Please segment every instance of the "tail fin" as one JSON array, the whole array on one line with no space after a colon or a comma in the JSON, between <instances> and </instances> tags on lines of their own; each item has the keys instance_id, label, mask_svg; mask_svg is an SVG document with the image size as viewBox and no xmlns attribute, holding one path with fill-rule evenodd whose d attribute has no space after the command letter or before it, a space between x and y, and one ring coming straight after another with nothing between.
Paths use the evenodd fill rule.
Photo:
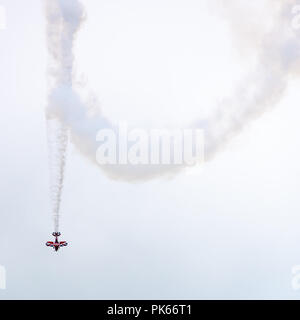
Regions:
<instances>
[{"instance_id":1,"label":"tail fin","mask_svg":"<svg viewBox=\"0 0 300 320\"><path fill-rule=\"evenodd\" d=\"M57 237L61 235L61 233L59 232L54 232L51 234L55 237Z\"/></svg>"}]
</instances>

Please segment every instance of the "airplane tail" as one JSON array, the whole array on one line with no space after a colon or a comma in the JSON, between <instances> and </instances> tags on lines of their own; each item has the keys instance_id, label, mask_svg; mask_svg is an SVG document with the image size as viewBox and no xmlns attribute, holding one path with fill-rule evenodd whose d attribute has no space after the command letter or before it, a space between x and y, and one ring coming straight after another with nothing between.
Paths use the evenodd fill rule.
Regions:
<instances>
[{"instance_id":1,"label":"airplane tail","mask_svg":"<svg viewBox=\"0 0 300 320\"><path fill-rule=\"evenodd\" d=\"M62 234L59 232L54 232L51 234L55 237L58 237Z\"/></svg>"}]
</instances>

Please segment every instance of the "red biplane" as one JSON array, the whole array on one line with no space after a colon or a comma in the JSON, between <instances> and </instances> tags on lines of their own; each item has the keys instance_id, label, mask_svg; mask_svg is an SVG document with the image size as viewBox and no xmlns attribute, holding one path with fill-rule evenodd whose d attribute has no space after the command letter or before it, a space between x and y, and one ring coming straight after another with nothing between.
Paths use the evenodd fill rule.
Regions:
<instances>
[{"instance_id":1,"label":"red biplane","mask_svg":"<svg viewBox=\"0 0 300 320\"><path fill-rule=\"evenodd\" d=\"M53 242L50 241L46 243L46 246L54 248L55 251L57 252L59 249L60 248L68 245L69 244L65 241L58 241L58 237L62 234L59 232L55 232L51 234L55 237L55 241Z\"/></svg>"}]
</instances>

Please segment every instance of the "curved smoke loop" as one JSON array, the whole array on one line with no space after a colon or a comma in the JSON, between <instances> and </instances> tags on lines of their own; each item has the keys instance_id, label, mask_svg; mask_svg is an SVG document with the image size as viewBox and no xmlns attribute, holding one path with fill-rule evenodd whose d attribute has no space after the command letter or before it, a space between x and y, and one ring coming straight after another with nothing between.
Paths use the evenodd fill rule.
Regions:
<instances>
[{"instance_id":1,"label":"curved smoke loop","mask_svg":"<svg viewBox=\"0 0 300 320\"><path fill-rule=\"evenodd\" d=\"M98 146L95 140L98 131L103 128L110 128L114 129L114 125L100 114L91 116L88 109L72 87L73 53L74 38L83 20L84 14L83 8L80 2L76 0L47 0L48 47L52 60L49 70L52 80L47 113L50 135L49 143L51 157L50 161L51 165L53 210L56 217L56 229L58 229L58 215L64 176L65 158L68 138L67 133L69 129L73 142L80 151L96 163L96 151ZM256 119L266 111L276 105L286 90L290 76L300 74L300 48L299 39L291 27L291 9L297 4L297 0L282 0L278 6L278 16L272 31L266 34L261 45L259 55L260 59L255 72L244 80L237 89L232 97L219 106L214 114L209 119L194 122L190 127L204 129L205 139L205 159L209 160L234 136L238 133L250 122ZM106 165L101 168L110 178L128 181L144 180L165 174L172 174L180 170L184 166L158 166L118 165L110 166Z\"/></svg>"}]
</instances>

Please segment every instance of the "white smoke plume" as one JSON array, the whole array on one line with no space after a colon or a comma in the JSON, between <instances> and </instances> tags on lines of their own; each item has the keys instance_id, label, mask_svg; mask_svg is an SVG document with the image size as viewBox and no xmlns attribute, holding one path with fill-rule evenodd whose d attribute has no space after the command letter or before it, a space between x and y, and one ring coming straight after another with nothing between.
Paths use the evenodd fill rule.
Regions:
<instances>
[{"instance_id":1,"label":"white smoke plume","mask_svg":"<svg viewBox=\"0 0 300 320\"><path fill-rule=\"evenodd\" d=\"M277 8L277 16L271 30L260 39L259 59L256 68L252 74L242 81L232 98L228 99L220 105L214 115L210 118L197 124L201 126L205 129L206 137L206 159L211 159L231 138L244 129L247 125L267 111L275 107L282 97L286 90L291 77L300 75L300 49L299 34L294 31L291 24L292 18L291 14L293 7L297 4L298 0L282 0L271 4ZM229 14L230 22L237 33L239 33L239 25L241 17L233 10ZM237 34L245 41L246 34ZM228 5L228 1L221 0L225 6ZM234 4L241 3L238 1L233 1Z\"/></svg>"},{"instance_id":2,"label":"white smoke plume","mask_svg":"<svg viewBox=\"0 0 300 320\"><path fill-rule=\"evenodd\" d=\"M55 232L59 232L59 220L61 199L64 180L67 147L68 145L68 127L59 118L55 116L51 110L57 108L63 108L63 106L56 105L56 101L52 100L52 92L64 86L72 88L73 50L73 43L75 34L79 27L83 16L80 4L72 0L61 0L53 1L46 1L47 33L48 49L51 56L51 62L49 66L49 71L50 77L49 81L50 89L46 113L47 121L47 128L49 155L50 179L50 188L52 208L54 219L54 226Z\"/></svg>"},{"instance_id":3,"label":"white smoke plume","mask_svg":"<svg viewBox=\"0 0 300 320\"><path fill-rule=\"evenodd\" d=\"M197 121L191 124L191 128L203 128L205 135L205 160L211 160L222 147L248 124L275 106L283 95L286 89L291 76L298 76L300 72L300 46L299 37L291 27L291 10L298 0L281 0L276 3L277 17L271 30L259 40L259 60L253 74L244 79L236 90L234 95L219 105L214 114L205 120ZM96 142L96 135L99 130L105 128L114 128L114 124L99 113L95 115L90 115L88 106L82 101L77 93L72 88L72 76L73 56L72 52L74 37L80 26L84 12L78 0L48 0L48 30L49 50L54 59L55 65L50 71L56 80L54 87L49 97L48 117L56 119L69 129L72 141L78 149L96 164L96 151L99 146ZM185 166L176 166L106 165L101 168L111 178L130 182L149 179L167 174L172 175ZM237 20L233 13L227 17L233 25Z\"/></svg>"},{"instance_id":4,"label":"white smoke plume","mask_svg":"<svg viewBox=\"0 0 300 320\"><path fill-rule=\"evenodd\" d=\"M68 142L68 134L67 127L58 120L54 119L48 119L47 122L48 150L49 156L50 180L50 197L52 207L52 211L54 219L54 231L57 232L59 231L59 218L61 199L63 185L64 179L64 175L66 159L66 154Z\"/></svg>"}]
</instances>

